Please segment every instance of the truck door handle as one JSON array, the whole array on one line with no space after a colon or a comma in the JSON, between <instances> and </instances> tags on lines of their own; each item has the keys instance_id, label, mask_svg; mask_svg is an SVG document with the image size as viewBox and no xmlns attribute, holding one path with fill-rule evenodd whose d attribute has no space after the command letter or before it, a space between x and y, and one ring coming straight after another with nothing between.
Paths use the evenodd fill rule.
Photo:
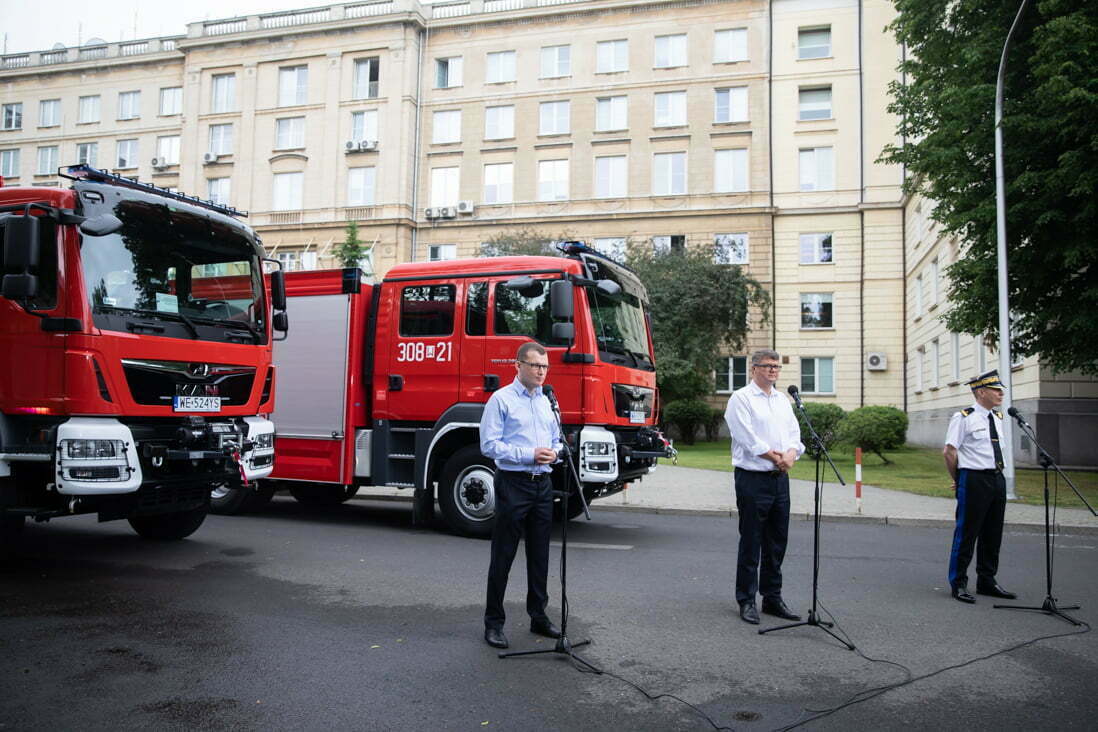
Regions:
<instances>
[{"instance_id":1,"label":"truck door handle","mask_svg":"<svg viewBox=\"0 0 1098 732\"><path fill-rule=\"evenodd\" d=\"M487 392L492 392L499 389L500 381L499 376L494 374L486 374L484 377L484 390Z\"/></svg>"},{"instance_id":2,"label":"truck door handle","mask_svg":"<svg viewBox=\"0 0 1098 732\"><path fill-rule=\"evenodd\" d=\"M404 381L403 376L399 375L389 375L388 380L388 387L389 391L398 391L402 390Z\"/></svg>"}]
</instances>

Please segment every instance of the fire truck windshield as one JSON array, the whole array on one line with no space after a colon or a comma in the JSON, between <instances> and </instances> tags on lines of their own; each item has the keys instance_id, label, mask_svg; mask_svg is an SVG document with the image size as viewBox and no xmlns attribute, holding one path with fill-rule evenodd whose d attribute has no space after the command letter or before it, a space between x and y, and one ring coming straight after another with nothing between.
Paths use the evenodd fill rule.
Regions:
<instances>
[{"instance_id":1,"label":"fire truck windshield","mask_svg":"<svg viewBox=\"0 0 1098 732\"><path fill-rule=\"evenodd\" d=\"M84 236L81 248L81 261L93 317L98 327L110 330L131 331L142 328L135 321L156 321L154 332L163 336L209 340L245 340L257 343L266 341L261 266L255 246L238 228L205 215L160 202L143 199L126 199L114 204L111 211L124 223L118 232L102 236Z\"/></svg>"},{"instance_id":2,"label":"fire truck windshield","mask_svg":"<svg viewBox=\"0 0 1098 732\"><path fill-rule=\"evenodd\" d=\"M656 369L650 352L645 314L646 302L646 292L640 282L627 271L601 259L584 257L595 278L612 280L621 287L621 293L611 296L593 287L587 290L590 303L591 314L601 359L608 362L626 365L650 371Z\"/></svg>"}]
</instances>

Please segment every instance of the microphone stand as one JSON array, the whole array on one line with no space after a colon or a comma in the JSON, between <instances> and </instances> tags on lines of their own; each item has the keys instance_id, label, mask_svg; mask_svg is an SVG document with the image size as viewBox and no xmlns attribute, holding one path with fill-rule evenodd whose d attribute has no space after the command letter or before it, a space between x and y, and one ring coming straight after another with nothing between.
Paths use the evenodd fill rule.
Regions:
<instances>
[{"instance_id":1,"label":"microphone stand","mask_svg":"<svg viewBox=\"0 0 1098 732\"><path fill-rule=\"evenodd\" d=\"M1073 609L1080 609L1079 605L1059 606L1052 594L1052 556L1050 510L1049 469L1052 468L1072 489L1077 496L1093 515L1098 515L1070 479L1061 469L1037 440L1033 428L1013 409L1011 414L1039 451L1039 463L1043 469L1044 487L1045 540L1046 596L1041 606L1028 606L996 604L993 608L1036 611L1059 617L1076 626L1083 624L1063 611Z\"/></svg>"},{"instance_id":2,"label":"microphone stand","mask_svg":"<svg viewBox=\"0 0 1098 732\"><path fill-rule=\"evenodd\" d=\"M567 596L567 531L570 521L568 517L568 503L570 491L570 479L574 479L574 485L587 519L591 520L588 506L582 491L582 485L571 457L571 451L563 431L559 406L551 390L547 394L550 401L562 443L562 457L570 470L565 472L565 485L561 495L562 501L561 555L560 562L562 610L561 635L556 641L555 647L551 649L505 652L498 653L500 659L553 653L567 656L597 674L603 674L602 670L574 653L572 649L591 644L591 639L586 639L576 643L570 642L567 635L569 608Z\"/></svg>"},{"instance_id":3,"label":"microphone stand","mask_svg":"<svg viewBox=\"0 0 1098 732\"><path fill-rule=\"evenodd\" d=\"M795 404L802 415L811 435L815 462L814 506L814 537L813 560L812 605L806 620L759 630L759 635L802 626L814 626L826 632L845 646L849 650L854 650L855 646L842 638L831 629L834 623L821 620L817 611L818 601L818 583L820 563L820 541L822 490L822 476L821 455L825 458L841 484L845 486L845 482L832 460L821 439L815 430L799 396L794 394Z\"/></svg>"}]
</instances>

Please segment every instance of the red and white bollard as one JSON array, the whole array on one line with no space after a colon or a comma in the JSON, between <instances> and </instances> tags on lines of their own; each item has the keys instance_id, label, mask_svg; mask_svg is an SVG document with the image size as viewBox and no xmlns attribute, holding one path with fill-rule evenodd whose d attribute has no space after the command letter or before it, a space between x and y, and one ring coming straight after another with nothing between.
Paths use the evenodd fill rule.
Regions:
<instances>
[{"instance_id":1,"label":"red and white bollard","mask_svg":"<svg viewBox=\"0 0 1098 732\"><path fill-rule=\"evenodd\" d=\"M862 514L862 448L856 446L855 453L855 493L857 513Z\"/></svg>"}]
</instances>

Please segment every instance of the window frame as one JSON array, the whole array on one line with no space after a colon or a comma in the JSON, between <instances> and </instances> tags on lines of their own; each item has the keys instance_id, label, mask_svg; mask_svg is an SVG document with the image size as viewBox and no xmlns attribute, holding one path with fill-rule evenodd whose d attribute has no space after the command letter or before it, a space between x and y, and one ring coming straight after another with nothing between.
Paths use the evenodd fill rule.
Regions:
<instances>
[{"instance_id":1,"label":"window frame","mask_svg":"<svg viewBox=\"0 0 1098 732\"><path fill-rule=\"evenodd\" d=\"M501 51L486 52L485 73L485 84L491 84L514 83L517 78L517 53L514 49Z\"/></svg>"},{"instance_id":2,"label":"window frame","mask_svg":"<svg viewBox=\"0 0 1098 732\"><path fill-rule=\"evenodd\" d=\"M835 356L802 356L800 359L800 390L802 394L827 395L836 395L835 383L836 379ZM831 389L828 391L815 388L821 379L821 374L820 363L824 361L830 362L830 371ZM805 377L806 373L805 364L809 361L813 362L812 377L815 382L813 388L808 388L805 383Z\"/></svg>"},{"instance_id":3,"label":"window frame","mask_svg":"<svg viewBox=\"0 0 1098 732\"><path fill-rule=\"evenodd\" d=\"M275 133L274 150L289 150L304 149L306 137L305 130L305 116L275 118Z\"/></svg>"},{"instance_id":4,"label":"window frame","mask_svg":"<svg viewBox=\"0 0 1098 732\"><path fill-rule=\"evenodd\" d=\"M7 131L17 131L23 129L23 102L8 102L0 105L0 129Z\"/></svg>"},{"instance_id":5,"label":"window frame","mask_svg":"<svg viewBox=\"0 0 1098 732\"><path fill-rule=\"evenodd\" d=\"M515 105L509 104L507 105L493 105L485 107L485 117L484 140L505 140L514 138ZM493 135L490 126L493 122L498 129L496 130L499 134ZM507 123L501 125L501 121Z\"/></svg>"},{"instance_id":6,"label":"window frame","mask_svg":"<svg viewBox=\"0 0 1098 732\"><path fill-rule=\"evenodd\" d=\"M278 70L278 107L285 107L300 106L308 104L308 95L309 85L308 81L309 69L308 64L296 64L288 66L280 66Z\"/></svg>"},{"instance_id":7,"label":"window frame","mask_svg":"<svg viewBox=\"0 0 1098 732\"><path fill-rule=\"evenodd\" d=\"M726 148L714 150L713 160L714 168L714 178L713 185L715 193L744 193L750 191L750 158L748 148ZM743 186L738 188L736 182L738 172L736 168L737 160L742 160ZM731 168L728 168L722 161L726 157L730 158ZM729 176L727 188L722 179L723 174Z\"/></svg>"},{"instance_id":8,"label":"window frame","mask_svg":"<svg viewBox=\"0 0 1098 732\"><path fill-rule=\"evenodd\" d=\"M687 126L688 122L687 95L686 90L673 90L675 91L653 92L653 127L658 128Z\"/></svg>"},{"instance_id":9,"label":"window frame","mask_svg":"<svg viewBox=\"0 0 1098 732\"><path fill-rule=\"evenodd\" d=\"M141 94L141 90L129 90L127 91L118 92L118 101L117 120L122 121L127 120L140 119L141 115L140 112ZM128 105L124 100L129 101Z\"/></svg>"},{"instance_id":10,"label":"window frame","mask_svg":"<svg viewBox=\"0 0 1098 732\"><path fill-rule=\"evenodd\" d=\"M820 26L811 26L799 27L797 31L797 60L814 60L832 57L833 41L831 25L822 25ZM827 32L827 45L806 45L803 41L805 36L815 33ZM826 49L823 53L809 55L805 55L805 49L815 49L817 48Z\"/></svg>"},{"instance_id":11,"label":"window frame","mask_svg":"<svg viewBox=\"0 0 1098 732\"><path fill-rule=\"evenodd\" d=\"M730 394L746 385L750 382L748 362L748 356L739 356L731 355L720 358L718 362L723 362L724 370L714 368L714 378L715 394ZM742 365L742 370L742 384L736 385L741 372L737 368ZM725 376L723 389L720 385L719 377L723 372Z\"/></svg>"},{"instance_id":12,"label":"window frame","mask_svg":"<svg viewBox=\"0 0 1098 732\"><path fill-rule=\"evenodd\" d=\"M628 161L628 155L596 155L594 169L594 188L595 198L609 199L629 197ZM600 181L603 177L600 173L600 167L605 160L608 188L609 192L601 193ZM615 171L619 162L621 169L620 173L621 181L616 180ZM615 192L620 188L620 193Z\"/></svg>"},{"instance_id":13,"label":"window frame","mask_svg":"<svg viewBox=\"0 0 1098 732\"><path fill-rule=\"evenodd\" d=\"M484 163L482 169L483 179L482 200L485 205L498 205L514 203L514 162L509 161L496 163ZM490 178L494 178L494 182L489 182ZM489 195L490 189L493 195Z\"/></svg>"},{"instance_id":14,"label":"window frame","mask_svg":"<svg viewBox=\"0 0 1098 732\"><path fill-rule=\"evenodd\" d=\"M211 90L210 105L211 113L230 113L236 111L236 92L235 87L236 75L235 71L227 73L211 74Z\"/></svg>"},{"instance_id":15,"label":"window frame","mask_svg":"<svg viewBox=\"0 0 1098 732\"><path fill-rule=\"evenodd\" d=\"M120 169L124 169L137 168L140 163L140 143L139 138L127 138L116 140L115 168ZM123 158L123 148L124 144L127 149L128 153L125 161ZM133 151L128 151L130 147Z\"/></svg>"},{"instance_id":16,"label":"window frame","mask_svg":"<svg viewBox=\"0 0 1098 732\"><path fill-rule=\"evenodd\" d=\"M376 166L356 166L348 168L346 195L346 206L350 207L371 206L376 206L377 178ZM355 181L356 177L361 177L362 181Z\"/></svg>"},{"instance_id":17,"label":"window frame","mask_svg":"<svg viewBox=\"0 0 1098 732\"><path fill-rule=\"evenodd\" d=\"M596 74L623 73L629 71L629 39L610 39L596 42ZM603 61L607 62L608 68L603 68Z\"/></svg>"},{"instance_id":18,"label":"window frame","mask_svg":"<svg viewBox=\"0 0 1098 732\"><path fill-rule=\"evenodd\" d=\"M652 196L679 196L688 194L688 182L689 176L687 151L668 151L653 153L652 166ZM660 186L660 176L667 172L666 186ZM665 160L669 167L665 172L662 164ZM676 171L676 163L681 163L681 171ZM681 183L681 187L677 187L676 183Z\"/></svg>"},{"instance_id":19,"label":"window frame","mask_svg":"<svg viewBox=\"0 0 1098 732\"><path fill-rule=\"evenodd\" d=\"M101 95L97 94L93 95L85 95L78 97L78 107L77 124L92 124L101 122Z\"/></svg>"},{"instance_id":20,"label":"window frame","mask_svg":"<svg viewBox=\"0 0 1098 732\"><path fill-rule=\"evenodd\" d=\"M834 264L834 232L810 232L798 234L799 254L799 264L809 266ZM812 258L806 262L805 255L805 244L812 244ZM825 261L822 256L825 249L823 245L825 239L829 241L826 251L830 257Z\"/></svg>"},{"instance_id":21,"label":"window frame","mask_svg":"<svg viewBox=\"0 0 1098 732\"><path fill-rule=\"evenodd\" d=\"M748 232L737 232L735 233L716 233L713 238L714 246L714 261L718 264L748 266L750 254L749 244L750 238ZM724 248L726 242L720 240L723 238L735 247L736 245L733 237L742 237L742 249L730 249ZM721 251L735 251L739 256L735 258L727 258L718 256Z\"/></svg>"},{"instance_id":22,"label":"window frame","mask_svg":"<svg viewBox=\"0 0 1098 732\"><path fill-rule=\"evenodd\" d=\"M835 303L834 292L799 292L800 308L800 322L799 331L835 331L835 318L834 307ZM814 298L819 298L820 312L820 321L826 316L829 321L828 325L814 325L806 322L806 305L812 304L805 298Z\"/></svg>"},{"instance_id":23,"label":"window frame","mask_svg":"<svg viewBox=\"0 0 1098 732\"><path fill-rule=\"evenodd\" d=\"M836 170L834 158L834 146L819 146L815 147L799 148L798 162L799 166L799 192L816 192L825 191L829 192L835 190L835 174ZM812 158L811 162L813 177L810 187L806 187L805 155L811 153ZM827 172L829 180L821 182L821 157L827 161L829 165ZM826 155L822 155L824 151L828 151Z\"/></svg>"},{"instance_id":24,"label":"window frame","mask_svg":"<svg viewBox=\"0 0 1098 732\"><path fill-rule=\"evenodd\" d=\"M750 60L748 28L744 27L720 29L714 31L713 42L713 63L717 64L746 62ZM734 57L738 44L734 42L724 44L728 52L728 57L722 58L719 53L722 47L719 39L722 34L730 34L728 38L739 37L731 34L742 34L742 43L743 57Z\"/></svg>"},{"instance_id":25,"label":"window frame","mask_svg":"<svg viewBox=\"0 0 1098 732\"><path fill-rule=\"evenodd\" d=\"M571 44L560 44L558 45L542 46L540 50L540 61L539 78L543 79L571 77ZM546 72L549 67L549 73Z\"/></svg>"},{"instance_id":26,"label":"window frame","mask_svg":"<svg viewBox=\"0 0 1098 732\"><path fill-rule=\"evenodd\" d=\"M817 121L832 120L834 112L833 105L833 89L831 84L807 86L798 88L798 121ZM822 106L822 102L806 101L806 95L810 97L814 94L824 93L826 91L826 108Z\"/></svg>"},{"instance_id":27,"label":"window frame","mask_svg":"<svg viewBox=\"0 0 1098 732\"><path fill-rule=\"evenodd\" d=\"M182 113L182 98L183 86L176 86L174 87L162 87L159 89L158 108L158 116L174 116ZM173 97L171 100L174 104L175 111L165 111L165 101ZM172 94L166 94L166 92L176 92Z\"/></svg>"},{"instance_id":28,"label":"window frame","mask_svg":"<svg viewBox=\"0 0 1098 732\"><path fill-rule=\"evenodd\" d=\"M571 115L570 100L551 100L539 102L539 118L538 135L543 136L571 134ZM547 122L552 126L547 128Z\"/></svg>"},{"instance_id":29,"label":"window frame","mask_svg":"<svg viewBox=\"0 0 1098 732\"><path fill-rule=\"evenodd\" d=\"M689 65L688 42L688 33L674 33L672 34L663 34L655 36L653 51L653 69L679 68ZM665 55L664 63L661 63L661 52ZM661 40L665 47L661 50Z\"/></svg>"},{"instance_id":30,"label":"window frame","mask_svg":"<svg viewBox=\"0 0 1098 732\"><path fill-rule=\"evenodd\" d=\"M455 88L463 86L463 56L460 55L456 56L436 58L435 77L435 89L444 89ZM446 84L439 83L445 72Z\"/></svg>"}]
</instances>

